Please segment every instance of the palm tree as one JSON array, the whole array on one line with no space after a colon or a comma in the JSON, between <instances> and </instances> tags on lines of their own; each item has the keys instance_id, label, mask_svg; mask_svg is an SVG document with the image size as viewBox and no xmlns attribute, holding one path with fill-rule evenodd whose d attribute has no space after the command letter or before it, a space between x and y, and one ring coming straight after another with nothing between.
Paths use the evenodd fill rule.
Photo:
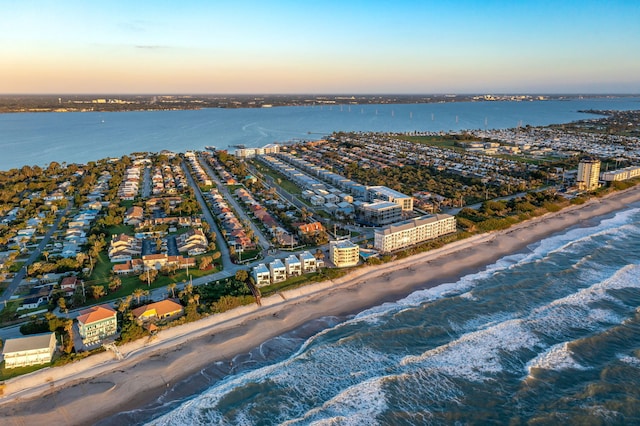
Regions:
<instances>
[{"instance_id":1,"label":"palm tree","mask_svg":"<svg viewBox=\"0 0 640 426\"><path fill-rule=\"evenodd\" d=\"M140 298L144 295L145 291L144 290L140 288L136 288L133 292L132 294L137 300L137 304L141 303L140 302Z\"/></svg>"},{"instance_id":2,"label":"palm tree","mask_svg":"<svg viewBox=\"0 0 640 426\"><path fill-rule=\"evenodd\" d=\"M48 261L49 263L48 257L49 259L49 252L47 251L43 251L42 254L45 258L47 263Z\"/></svg>"},{"instance_id":3,"label":"palm tree","mask_svg":"<svg viewBox=\"0 0 640 426\"><path fill-rule=\"evenodd\" d=\"M199 304L200 294L197 293L193 295L193 299L198 306Z\"/></svg>"},{"instance_id":4,"label":"palm tree","mask_svg":"<svg viewBox=\"0 0 640 426\"><path fill-rule=\"evenodd\" d=\"M94 285L96 286L91 286L91 290L92 294L95 299L99 299L100 297L104 296L106 292L105 291L104 287L100 285Z\"/></svg>"},{"instance_id":5,"label":"palm tree","mask_svg":"<svg viewBox=\"0 0 640 426\"><path fill-rule=\"evenodd\" d=\"M129 294L126 298L122 298L118 306L118 311L122 313L124 313L127 309L128 311L131 302L132 296L130 295Z\"/></svg>"},{"instance_id":6,"label":"palm tree","mask_svg":"<svg viewBox=\"0 0 640 426\"><path fill-rule=\"evenodd\" d=\"M175 289L177 286L177 284L175 283L169 283L167 287L167 288L170 292L171 290L172 298L175 298Z\"/></svg>"},{"instance_id":7,"label":"palm tree","mask_svg":"<svg viewBox=\"0 0 640 426\"><path fill-rule=\"evenodd\" d=\"M121 285L121 281L120 277L116 276L115 276L111 278L109 283L108 286L109 290L112 292L116 291Z\"/></svg>"}]
</instances>

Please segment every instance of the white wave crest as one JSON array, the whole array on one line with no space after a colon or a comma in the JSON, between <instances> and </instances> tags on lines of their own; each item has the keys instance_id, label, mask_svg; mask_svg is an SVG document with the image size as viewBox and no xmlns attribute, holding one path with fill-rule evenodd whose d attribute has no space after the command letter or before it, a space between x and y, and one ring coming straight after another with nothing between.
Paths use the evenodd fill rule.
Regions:
<instances>
[{"instance_id":1,"label":"white wave crest","mask_svg":"<svg viewBox=\"0 0 640 426\"><path fill-rule=\"evenodd\" d=\"M484 381L489 374L494 374L502 371L501 354L518 351L524 349L532 349L540 344L538 338L523 326L522 320L510 320L482 330L469 333L447 344L425 352L418 356L407 356L401 360L401 365L406 366L417 364L422 368L446 374L451 377L458 377L477 382Z\"/></svg>"},{"instance_id":2,"label":"white wave crest","mask_svg":"<svg viewBox=\"0 0 640 426\"><path fill-rule=\"evenodd\" d=\"M380 378L374 378L348 388L326 402L320 407L312 409L300 418L287 421L281 424L286 425L308 424L319 426L340 424L347 426L351 425L355 426L364 424L371 425L379 424L374 418L388 408L382 385L384 381Z\"/></svg>"},{"instance_id":3,"label":"white wave crest","mask_svg":"<svg viewBox=\"0 0 640 426\"><path fill-rule=\"evenodd\" d=\"M550 347L547 351L541 353L526 364L526 368L530 376L532 376L532 369L541 369L558 371L571 369L580 370L585 370L588 368L576 362L567 342L563 342Z\"/></svg>"}]
</instances>

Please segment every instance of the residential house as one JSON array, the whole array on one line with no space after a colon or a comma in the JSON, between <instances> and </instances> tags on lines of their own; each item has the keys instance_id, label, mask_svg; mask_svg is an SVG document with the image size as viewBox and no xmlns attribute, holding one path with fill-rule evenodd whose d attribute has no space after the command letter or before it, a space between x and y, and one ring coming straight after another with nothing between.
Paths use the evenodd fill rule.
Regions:
<instances>
[{"instance_id":1,"label":"residential house","mask_svg":"<svg viewBox=\"0 0 640 426\"><path fill-rule=\"evenodd\" d=\"M143 263L142 259L133 259L117 264L113 265L113 272L118 275L127 275L137 273L141 273L143 270Z\"/></svg>"},{"instance_id":2,"label":"residential house","mask_svg":"<svg viewBox=\"0 0 640 426\"><path fill-rule=\"evenodd\" d=\"M124 234L120 234L112 236L112 237L108 251L108 255L111 262L123 262L129 260L131 260L132 256L140 256L142 249L142 245L141 241L134 237Z\"/></svg>"},{"instance_id":3,"label":"residential house","mask_svg":"<svg viewBox=\"0 0 640 426\"><path fill-rule=\"evenodd\" d=\"M182 305L170 299L166 299L161 301L142 306L133 310L132 314L138 321L143 322L161 320L178 317L183 314L184 310Z\"/></svg>"},{"instance_id":4,"label":"residential house","mask_svg":"<svg viewBox=\"0 0 640 426\"><path fill-rule=\"evenodd\" d=\"M186 232L176 237L177 248L180 253L186 252L190 255L198 254L206 252L208 249L208 241L204 233L201 229L191 229Z\"/></svg>"},{"instance_id":5,"label":"residential house","mask_svg":"<svg viewBox=\"0 0 640 426\"><path fill-rule=\"evenodd\" d=\"M71 295L75 292L77 285L81 285L82 282L75 276L70 276L62 279L60 286L61 290L65 292L65 294L67 297Z\"/></svg>"},{"instance_id":6,"label":"residential house","mask_svg":"<svg viewBox=\"0 0 640 426\"><path fill-rule=\"evenodd\" d=\"M144 220L144 211L142 207L138 206L131 206L125 214L124 223L128 225L137 226Z\"/></svg>"}]
</instances>

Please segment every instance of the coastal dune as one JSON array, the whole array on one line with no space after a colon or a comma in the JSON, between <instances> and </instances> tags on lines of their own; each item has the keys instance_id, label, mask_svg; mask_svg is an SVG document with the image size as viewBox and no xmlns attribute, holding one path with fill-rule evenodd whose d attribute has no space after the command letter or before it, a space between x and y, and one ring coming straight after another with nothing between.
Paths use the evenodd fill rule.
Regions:
<instances>
[{"instance_id":1,"label":"coastal dune","mask_svg":"<svg viewBox=\"0 0 640 426\"><path fill-rule=\"evenodd\" d=\"M256 305L242 307L195 322L161 331L153 339L142 339L119 347L124 360L117 360L112 352L105 352L65 366L45 369L7 381L0 402L4 422L17 425L47 425L52 423L71 425L92 424L119 412L139 408L153 402L168 388L179 381L218 361L229 362L235 355L247 353L269 339L298 328L316 318L354 314L387 301L395 301L417 290L457 281L460 277L480 270L504 256L525 250L527 246L553 234L627 207L632 203L640 202L640 186L600 198L595 198L582 205L574 206L521 223L506 230L479 235L424 253L379 266L359 268L339 279L309 285L263 299L261 308Z\"/></svg>"}]
</instances>

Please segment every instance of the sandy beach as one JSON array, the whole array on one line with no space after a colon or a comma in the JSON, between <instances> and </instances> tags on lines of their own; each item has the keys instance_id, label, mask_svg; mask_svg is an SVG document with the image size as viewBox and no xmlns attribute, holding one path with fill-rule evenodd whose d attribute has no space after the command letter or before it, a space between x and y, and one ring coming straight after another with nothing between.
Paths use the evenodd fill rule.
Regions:
<instances>
[{"instance_id":1,"label":"sandy beach","mask_svg":"<svg viewBox=\"0 0 640 426\"><path fill-rule=\"evenodd\" d=\"M354 314L387 301L397 300L416 290L433 287L446 282L455 282L462 276L478 271L502 257L525 250L527 246L548 236L622 209L635 202L640 202L640 186L628 189L516 225L508 230L479 235L451 244L439 249L376 267L363 267L340 279L314 284L263 299L262 307L251 305L163 331L151 340L144 339L118 347L125 359L118 361L109 351L63 367L43 369L29 375L7 381L0 402L4 424L27 425L77 425L92 424L116 413L141 407L153 402L171 385L218 361L228 361L238 354L246 353L268 339L298 328L312 320L326 316Z\"/></svg>"}]
</instances>

